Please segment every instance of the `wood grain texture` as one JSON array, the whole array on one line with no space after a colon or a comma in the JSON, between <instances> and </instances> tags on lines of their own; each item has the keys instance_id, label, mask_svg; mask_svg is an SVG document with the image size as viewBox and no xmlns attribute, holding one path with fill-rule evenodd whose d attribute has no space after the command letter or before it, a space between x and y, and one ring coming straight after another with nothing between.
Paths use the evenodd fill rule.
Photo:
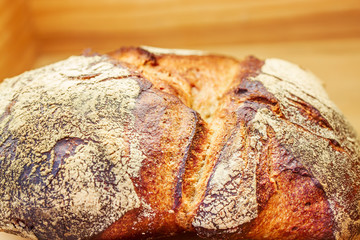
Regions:
<instances>
[{"instance_id":1,"label":"wood grain texture","mask_svg":"<svg viewBox=\"0 0 360 240\"><path fill-rule=\"evenodd\" d=\"M29 68L34 60L36 52L36 46L33 33L31 27L31 22L26 2L25 0L2 0L0 3L0 50L1 54L0 61L0 79L18 74Z\"/></svg>"},{"instance_id":2,"label":"wood grain texture","mask_svg":"<svg viewBox=\"0 0 360 240\"><path fill-rule=\"evenodd\" d=\"M320 39L331 37L351 37L360 36L360 2L356 0L337 1L333 0L325 0L313 1L309 0L293 1L276 0L272 1L261 0L253 1L226 0L222 1L209 0L176 0L172 1L156 0L149 1L135 0L116 1L110 0L101 1L93 0L82 1L60 0L31 0L30 5L34 20L34 26L41 40L45 42L45 50L60 50L65 46L80 46L84 43L89 43L98 49L118 43L125 45L158 44L164 47L186 47L207 44L219 44L297 40ZM95 45L98 39L103 40L101 45Z\"/></svg>"}]
</instances>

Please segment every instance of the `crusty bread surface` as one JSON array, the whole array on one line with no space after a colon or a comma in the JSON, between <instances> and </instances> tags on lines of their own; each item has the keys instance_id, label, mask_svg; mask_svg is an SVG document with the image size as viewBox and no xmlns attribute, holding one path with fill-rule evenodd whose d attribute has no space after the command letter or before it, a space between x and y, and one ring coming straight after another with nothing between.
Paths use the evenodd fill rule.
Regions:
<instances>
[{"instance_id":1,"label":"crusty bread surface","mask_svg":"<svg viewBox=\"0 0 360 240\"><path fill-rule=\"evenodd\" d=\"M150 47L125 47L105 55L73 56L66 60L7 79L0 86L0 230L34 239L140 239L181 236L198 236L208 239L360 239L360 162L359 141L355 132L338 109L329 99L321 83L312 73L284 60L274 59L261 60L250 56L243 60L197 51L159 49Z\"/></svg>"}]
</instances>

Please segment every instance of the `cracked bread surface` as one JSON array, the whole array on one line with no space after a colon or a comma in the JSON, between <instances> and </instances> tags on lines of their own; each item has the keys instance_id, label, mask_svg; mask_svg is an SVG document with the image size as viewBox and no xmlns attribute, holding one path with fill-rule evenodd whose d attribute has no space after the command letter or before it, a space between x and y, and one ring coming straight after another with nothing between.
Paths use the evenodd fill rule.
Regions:
<instances>
[{"instance_id":1,"label":"cracked bread surface","mask_svg":"<svg viewBox=\"0 0 360 240\"><path fill-rule=\"evenodd\" d=\"M184 232L194 232L203 237L213 239L357 239L359 233L360 171L359 139L340 112L328 98L319 81L311 73L283 60L273 59L263 61L251 56L241 61L230 57L211 55L204 52L160 49L148 47L126 47L102 56L79 56L6 80L0 86L0 133L0 182L2 189L0 196L0 229L35 239L84 239L91 237L95 239L142 239L180 234Z\"/></svg>"}]
</instances>

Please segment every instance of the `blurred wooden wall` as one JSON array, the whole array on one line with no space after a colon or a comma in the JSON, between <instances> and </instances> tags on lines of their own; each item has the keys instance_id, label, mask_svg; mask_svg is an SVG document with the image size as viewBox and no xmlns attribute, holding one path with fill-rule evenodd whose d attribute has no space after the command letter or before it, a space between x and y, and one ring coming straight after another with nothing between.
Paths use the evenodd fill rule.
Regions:
<instances>
[{"instance_id":1,"label":"blurred wooden wall","mask_svg":"<svg viewBox=\"0 0 360 240\"><path fill-rule=\"evenodd\" d=\"M238 0L82 0L0 0L0 49L2 53L0 60L0 78L17 74L23 70L28 69L36 54L46 59L49 54L57 54L62 57L71 54L79 53L86 48L92 48L97 51L104 52L126 45L150 45L163 47L192 48L208 49L216 46L248 44L257 44L328 39L360 38L360 0L354 0Z\"/></svg>"},{"instance_id":2,"label":"blurred wooden wall","mask_svg":"<svg viewBox=\"0 0 360 240\"><path fill-rule=\"evenodd\" d=\"M140 44L155 45L165 47L195 47L218 44L233 44L261 42L290 41L331 38L360 37L360 0L354 0L244 0L117 0L29 0L30 8L33 18L34 26L44 51L59 51L83 48L87 45L99 49L110 50L121 45L136 45Z\"/></svg>"},{"instance_id":3,"label":"blurred wooden wall","mask_svg":"<svg viewBox=\"0 0 360 240\"><path fill-rule=\"evenodd\" d=\"M0 80L6 77L18 74L31 67L36 57L36 41L31 22L32 18L26 0L0 0Z\"/></svg>"}]
</instances>

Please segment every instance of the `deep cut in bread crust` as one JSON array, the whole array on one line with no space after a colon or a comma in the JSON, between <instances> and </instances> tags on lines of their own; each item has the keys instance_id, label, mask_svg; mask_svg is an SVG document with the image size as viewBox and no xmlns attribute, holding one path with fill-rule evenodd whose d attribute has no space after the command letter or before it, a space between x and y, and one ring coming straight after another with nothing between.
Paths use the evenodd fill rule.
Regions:
<instances>
[{"instance_id":1,"label":"deep cut in bread crust","mask_svg":"<svg viewBox=\"0 0 360 240\"><path fill-rule=\"evenodd\" d=\"M197 51L162 49L147 47L126 47L105 55L78 56L5 80L0 86L0 230L36 239L142 239L195 233L204 238L217 239L360 239L360 155L357 135L338 109L328 98L319 80L311 73L295 65L279 59L260 60L252 56L242 60Z\"/></svg>"}]
</instances>

